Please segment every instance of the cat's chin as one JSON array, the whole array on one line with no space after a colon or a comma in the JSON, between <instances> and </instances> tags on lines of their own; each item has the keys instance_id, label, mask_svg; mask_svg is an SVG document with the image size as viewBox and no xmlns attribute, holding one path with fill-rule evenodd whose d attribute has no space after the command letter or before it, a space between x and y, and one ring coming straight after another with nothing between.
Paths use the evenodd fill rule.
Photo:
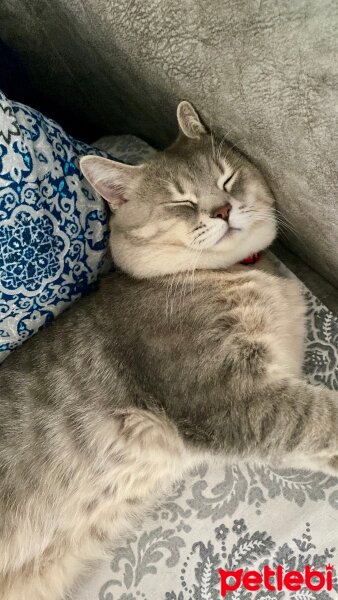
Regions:
<instances>
[{"instance_id":1,"label":"cat's chin","mask_svg":"<svg viewBox=\"0 0 338 600\"><path fill-rule=\"evenodd\" d=\"M222 241L227 240L234 237L237 233L242 231L242 229L233 227L229 227L227 231L223 234L222 235L219 239L214 245L214 246L218 246Z\"/></svg>"},{"instance_id":2,"label":"cat's chin","mask_svg":"<svg viewBox=\"0 0 338 600\"><path fill-rule=\"evenodd\" d=\"M208 247L206 247L202 250L218 253L226 253L234 251L239 244L245 243L248 236L248 232L243 229L231 227L220 236L218 240Z\"/></svg>"}]
</instances>

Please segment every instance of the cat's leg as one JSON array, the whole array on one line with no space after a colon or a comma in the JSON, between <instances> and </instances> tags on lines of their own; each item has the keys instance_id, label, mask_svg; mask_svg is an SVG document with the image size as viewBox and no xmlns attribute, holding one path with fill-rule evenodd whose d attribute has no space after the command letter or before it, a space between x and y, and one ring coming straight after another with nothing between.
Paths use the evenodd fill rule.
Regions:
<instances>
[{"instance_id":1,"label":"cat's leg","mask_svg":"<svg viewBox=\"0 0 338 600\"><path fill-rule=\"evenodd\" d=\"M108 547L143 515L154 500L158 498L171 482L181 476L183 471L195 463L195 457L187 454L181 438L172 424L162 413L157 414L139 409L131 408L116 412L112 438L107 446L107 455L104 462L107 470L102 473L102 491L93 502L86 506L86 525L81 528L81 538L75 538L75 529L80 517L79 507L70 514L69 528L74 520L74 530L69 529L66 539L52 542L40 557L36 556L32 562L16 568L11 577L0 579L0 600L65 600L68 590L72 590L88 561L98 560L104 557Z\"/></svg>"},{"instance_id":2,"label":"cat's leg","mask_svg":"<svg viewBox=\"0 0 338 600\"><path fill-rule=\"evenodd\" d=\"M282 461L286 464L315 470L319 469L338 476L338 393L321 386L312 386L301 380L296 379L277 382L263 387L262 395L255 398L255 404L249 410L250 425L255 432L259 443L258 452L263 458L267 456L269 460Z\"/></svg>"},{"instance_id":3,"label":"cat's leg","mask_svg":"<svg viewBox=\"0 0 338 600\"><path fill-rule=\"evenodd\" d=\"M74 575L80 567L80 562L70 555L66 555L64 558L41 570L38 565L36 570L29 574L21 570L4 577L0 577L0 600L63 600L68 586L73 582Z\"/></svg>"},{"instance_id":4,"label":"cat's leg","mask_svg":"<svg viewBox=\"0 0 338 600\"><path fill-rule=\"evenodd\" d=\"M18 570L4 576L0 577L0 600L66 600L67 596L77 578L83 571L84 567L89 559L96 559L104 557L104 549L103 544L90 535L68 549L58 551L54 548L52 556L44 556L38 557L31 563Z\"/></svg>"},{"instance_id":5,"label":"cat's leg","mask_svg":"<svg viewBox=\"0 0 338 600\"><path fill-rule=\"evenodd\" d=\"M192 408L182 403L171 406L167 409L187 443L199 448L224 453L232 458L255 459L269 463L292 462L293 466L304 466L316 470L320 469L338 476L338 394L323 387L312 386L301 380L293 379L286 379L269 383L254 384L241 392L229 389L223 401L218 398L203 398Z\"/></svg>"},{"instance_id":6,"label":"cat's leg","mask_svg":"<svg viewBox=\"0 0 338 600\"><path fill-rule=\"evenodd\" d=\"M284 331L289 337L289 353L292 358L290 366L290 376L301 378L304 360L305 349L306 327L305 315L306 311L306 306L303 295L303 289L299 280L293 277L283 280L284 296L287 301L287 305L293 309L287 312L287 317L284 322Z\"/></svg>"}]
</instances>

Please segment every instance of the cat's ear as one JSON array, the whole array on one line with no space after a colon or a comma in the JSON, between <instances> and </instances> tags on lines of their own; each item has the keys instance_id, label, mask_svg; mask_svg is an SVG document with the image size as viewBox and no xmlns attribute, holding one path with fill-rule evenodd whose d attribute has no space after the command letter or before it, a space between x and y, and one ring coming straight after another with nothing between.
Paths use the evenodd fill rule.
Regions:
<instances>
[{"instance_id":1,"label":"cat's ear","mask_svg":"<svg viewBox=\"0 0 338 600\"><path fill-rule=\"evenodd\" d=\"M135 183L135 179L141 172L143 166L133 166L120 163L101 157L89 155L80 158L80 169L85 177L99 195L100 195L109 203L110 207L113 211L117 209L129 199L131 189Z\"/></svg>"},{"instance_id":2,"label":"cat's ear","mask_svg":"<svg viewBox=\"0 0 338 600\"><path fill-rule=\"evenodd\" d=\"M177 118L180 129L185 136L189 138L195 139L199 138L207 133L207 129L202 122L198 114L191 104L187 101L183 101L178 104L177 110Z\"/></svg>"}]
</instances>

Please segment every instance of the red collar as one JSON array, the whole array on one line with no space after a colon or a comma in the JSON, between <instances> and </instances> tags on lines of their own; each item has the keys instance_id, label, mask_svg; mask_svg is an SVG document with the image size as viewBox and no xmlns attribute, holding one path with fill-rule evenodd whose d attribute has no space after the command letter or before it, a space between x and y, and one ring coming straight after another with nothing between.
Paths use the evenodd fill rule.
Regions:
<instances>
[{"instance_id":1,"label":"red collar","mask_svg":"<svg viewBox=\"0 0 338 600\"><path fill-rule=\"evenodd\" d=\"M259 253L255 253L249 256L245 259L241 261L240 260L240 264L245 265L253 265L257 263L261 258L261 254Z\"/></svg>"}]
</instances>

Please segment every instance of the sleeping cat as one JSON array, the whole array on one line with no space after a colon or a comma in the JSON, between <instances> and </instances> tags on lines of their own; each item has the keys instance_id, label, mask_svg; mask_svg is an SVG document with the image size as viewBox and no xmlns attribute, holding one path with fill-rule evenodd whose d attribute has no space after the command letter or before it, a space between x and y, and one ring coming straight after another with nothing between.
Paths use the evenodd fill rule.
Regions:
<instances>
[{"instance_id":1,"label":"sleeping cat","mask_svg":"<svg viewBox=\"0 0 338 600\"><path fill-rule=\"evenodd\" d=\"M128 166L91 155L80 160L83 173L94 188L111 206L111 251L120 272L104 278L98 291L76 303L54 323L15 351L1 367L0 436L0 598L4 600L61 600L86 560L98 557L135 516L140 515L156 495L206 453L218 453L231 460L252 459L276 464L303 466L338 474L338 394L306 384L301 377L304 330L304 303L297 283L239 263L270 245L277 231L272 195L260 172L232 147L212 137L188 101L178 105L179 137L173 145L142 166Z\"/></svg>"}]
</instances>

